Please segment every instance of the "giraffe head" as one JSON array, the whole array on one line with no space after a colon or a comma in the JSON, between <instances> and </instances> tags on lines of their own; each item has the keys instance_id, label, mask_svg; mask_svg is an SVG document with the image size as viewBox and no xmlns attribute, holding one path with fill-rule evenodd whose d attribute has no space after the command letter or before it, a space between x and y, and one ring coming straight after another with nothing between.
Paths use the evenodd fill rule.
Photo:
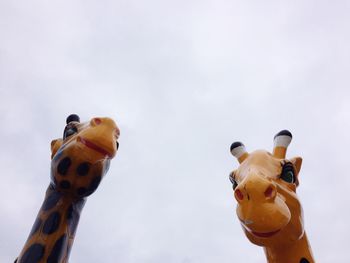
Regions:
<instances>
[{"instance_id":1,"label":"giraffe head","mask_svg":"<svg viewBox=\"0 0 350 263\"><path fill-rule=\"evenodd\" d=\"M92 118L89 122L81 123L77 115L73 114L68 116L64 130L63 137L52 141L51 146L51 183L58 191L67 192L78 197L84 197L93 193L97 188L103 176L108 170L110 161L115 155L119 145L117 141L120 133L118 127L112 119L108 118Z\"/></svg>"},{"instance_id":2,"label":"giraffe head","mask_svg":"<svg viewBox=\"0 0 350 263\"><path fill-rule=\"evenodd\" d=\"M236 142L231 145L231 153L238 159L240 166L230 174L230 179L233 185L234 195L238 203L236 211L244 231L249 240L256 245L265 246L283 245L300 239L304 233L302 210L301 205L296 194L296 188L299 184L298 175L301 167L302 159L299 157L288 159L285 158L287 148L291 141L292 135L289 131L283 130L274 137L274 148L272 153L262 150L248 153L242 143Z\"/></svg>"}]
</instances>

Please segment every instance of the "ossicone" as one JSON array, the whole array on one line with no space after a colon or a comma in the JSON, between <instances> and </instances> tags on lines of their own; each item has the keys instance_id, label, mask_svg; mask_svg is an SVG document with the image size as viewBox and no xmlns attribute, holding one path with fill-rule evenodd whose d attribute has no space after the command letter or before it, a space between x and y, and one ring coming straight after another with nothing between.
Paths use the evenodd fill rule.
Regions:
<instances>
[{"instance_id":1,"label":"ossicone","mask_svg":"<svg viewBox=\"0 0 350 263\"><path fill-rule=\"evenodd\" d=\"M248 154L245 147L243 143L239 142L235 142L231 144L230 151L233 156L236 157L240 164L241 163L248 157Z\"/></svg>"},{"instance_id":2,"label":"ossicone","mask_svg":"<svg viewBox=\"0 0 350 263\"><path fill-rule=\"evenodd\" d=\"M292 135L290 131L286 130L282 130L274 136L274 143L273 152L273 156L282 159L284 159L286 155L287 149L292 139Z\"/></svg>"}]
</instances>

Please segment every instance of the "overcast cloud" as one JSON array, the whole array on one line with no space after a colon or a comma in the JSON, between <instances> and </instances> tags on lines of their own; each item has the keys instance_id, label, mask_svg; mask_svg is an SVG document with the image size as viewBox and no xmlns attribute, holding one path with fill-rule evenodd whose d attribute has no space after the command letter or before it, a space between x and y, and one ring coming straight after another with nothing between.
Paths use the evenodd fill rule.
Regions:
<instances>
[{"instance_id":1,"label":"overcast cloud","mask_svg":"<svg viewBox=\"0 0 350 263\"><path fill-rule=\"evenodd\" d=\"M67 115L77 112L84 121L96 116L109 116L116 120L121 130L120 149L98 191L90 197L83 211L70 262L180 263L226 263L239 262L256 263L265 262L264 250L249 243L241 229L235 213L235 203L228 175L238 165L229 152L230 143L237 140L243 141L249 150L263 149L272 150L272 138L280 129L288 129L295 135L288 151L288 157L302 156L304 160L298 191L304 209L306 229L317 262L332 263L349 263L350 176L348 170L350 115L350 52L350 1L311 0L307 1L182 1L132 1L23 1L1 0L0 5L0 112L1 132L0 162L1 168L0 215L0 262L13 262L22 248L40 207L49 181L50 141L62 135Z\"/></svg>"}]
</instances>

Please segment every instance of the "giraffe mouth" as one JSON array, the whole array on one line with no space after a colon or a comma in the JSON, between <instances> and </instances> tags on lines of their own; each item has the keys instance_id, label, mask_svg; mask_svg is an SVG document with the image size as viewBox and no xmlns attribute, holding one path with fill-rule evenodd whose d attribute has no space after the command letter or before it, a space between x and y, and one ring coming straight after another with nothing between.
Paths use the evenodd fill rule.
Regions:
<instances>
[{"instance_id":1,"label":"giraffe mouth","mask_svg":"<svg viewBox=\"0 0 350 263\"><path fill-rule=\"evenodd\" d=\"M262 233L260 232L251 231L252 234L258 237L267 238L272 236L276 234L281 230L279 229L275 231Z\"/></svg>"},{"instance_id":2,"label":"giraffe mouth","mask_svg":"<svg viewBox=\"0 0 350 263\"><path fill-rule=\"evenodd\" d=\"M251 220L244 220L240 218L239 218L244 228L249 232L254 235L258 237L267 238L272 236L278 233L281 229L275 230L276 231L266 232L259 232L253 231L246 225L252 224L255 222Z\"/></svg>"},{"instance_id":3,"label":"giraffe mouth","mask_svg":"<svg viewBox=\"0 0 350 263\"><path fill-rule=\"evenodd\" d=\"M79 136L79 137L76 139L87 147L93 150L102 154L103 155L109 157L107 158L111 158L114 156L111 153L103 148L92 142Z\"/></svg>"}]
</instances>

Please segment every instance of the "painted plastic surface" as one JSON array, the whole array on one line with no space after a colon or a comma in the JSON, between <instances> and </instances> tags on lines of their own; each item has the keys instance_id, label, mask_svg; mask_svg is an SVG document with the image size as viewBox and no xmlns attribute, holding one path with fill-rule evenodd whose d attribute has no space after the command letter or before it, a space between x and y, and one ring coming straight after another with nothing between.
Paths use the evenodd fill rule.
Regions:
<instances>
[{"instance_id":1,"label":"painted plastic surface","mask_svg":"<svg viewBox=\"0 0 350 263\"><path fill-rule=\"evenodd\" d=\"M254 244L264 247L266 257L268 262L283 263L313 263L314 261L309 243L304 229L302 208L296 193L296 189L299 183L298 177L302 161L300 157L285 159L286 150L292 138L290 131L282 131L275 136L274 143L274 149L272 154L264 150L260 150L250 153L247 152L243 144L239 142L233 143L231 147L231 153L238 159L240 166L230 174L230 179L233 184L235 198L237 201L237 207L236 212L244 232L249 240Z\"/></svg>"},{"instance_id":2,"label":"painted plastic surface","mask_svg":"<svg viewBox=\"0 0 350 263\"><path fill-rule=\"evenodd\" d=\"M81 211L86 201L86 198L96 190L109 167L110 161L116 154L118 146L119 129L113 120L109 118L94 118L90 121L85 123L80 123L79 116L72 114L67 119L67 124L64 130L63 138L51 141L51 182L47 190L44 202L22 251L17 259L17 263L42 262L68 262L70 252L74 239Z\"/></svg>"}]
</instances>

